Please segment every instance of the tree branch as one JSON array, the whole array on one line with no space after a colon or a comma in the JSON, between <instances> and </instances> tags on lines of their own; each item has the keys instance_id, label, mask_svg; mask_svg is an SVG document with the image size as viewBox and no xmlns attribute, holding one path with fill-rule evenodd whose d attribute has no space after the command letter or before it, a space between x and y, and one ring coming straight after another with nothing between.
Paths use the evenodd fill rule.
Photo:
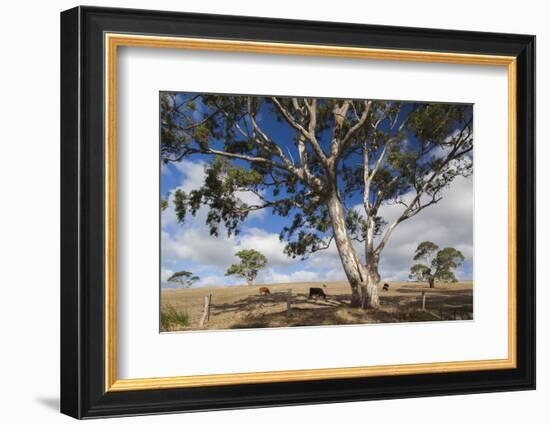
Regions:
<instances>
[{"instance_id":1,"label":"tree branch","mask_svg":"<svg viewBox=\"0 0 550 425\"><path fill-rule=\"evenodd\" d=\"M439 167L439 171L434 171L432 175L425 181L418 190L414 184L416 192L415 196L405 209L401 216L394 221L388 228L382 239L375 250L378 254L383 250L391 234L397 225L403 221L418 214L422 210L431 205L435 204L443 198L438 196L439 192L444 186L437 189L431 194L432 198L429 202L422 204L420 200L422 196L426 191L435 178L441 175L447 165L454 159L458 158L457 152L461 145L465 140L458 141Z\"/></svg>"},{"instance_id":2,"label":"tree branch","mask_svg":"<svg viewBox=\"0 0 550 425\"><path fill-rule=\"evenodd\" d=\"M258 133L263 140L268 144L272 151L274 151L277 155L289 169L295 169L293 161L289 160L284 153L279 145L273 142L261 128L258 124L252 111L251 103L251 99L252 98L248 97L248 115L252 124L254 132Z\"/></svg>"},{"instance_id":3,"label":"tree branch","mask_svg":"<svg viewBox=\"0 0 550 425\"><path fill-rule=\"evenodd\" d=\"M348 142L350 141L353 134L363 126L366 122L372 101L364 101L364 110L358 122L349 129L342 140L337 144L337 154L340 155Z\"/></svg>"},{"instance_id":4,"label":"tree branch","mask_svg":"<svg viewBox=\"0 0 550 425\"><path fill-rule=\"evenodd\" d=\"M312 253L317 252L323 250L325 250L329 248L334 238L334 234L332 234L329 239L328 242L325 242L324 245L320 246L315 246L317 247L312 248Z\"/></svg>"},{"instance_id":5,"label":"tree branch","mask_svg":"<svg viewBox=\"0 0 550 425\"><path fill-rule=\"evenodd\" d=\"M310 131L307 130L294 119L290 113L279 101L276 97L272 97L271 99L288 124L300 133L301 133L304 138L310 142L314 151L318 157L321 163L325 166L327 165L327 158L317 140L315 135L316 103L316 99L312 99L312 105L309 105L306 101L306 106L308 109L310 117ZM315 106L315 111L313 107L313 106ZM311 125L313 121L313 126Z\"/></svg>"}]
</instances>

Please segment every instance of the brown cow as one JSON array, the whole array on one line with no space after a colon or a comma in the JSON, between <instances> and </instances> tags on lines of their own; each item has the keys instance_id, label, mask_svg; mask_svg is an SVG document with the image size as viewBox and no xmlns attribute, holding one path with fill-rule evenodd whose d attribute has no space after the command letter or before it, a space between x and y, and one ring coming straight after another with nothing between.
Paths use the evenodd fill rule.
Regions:
<instances>
[{"instance_id":1,"label":"brown cow","mask_svg":"<svg viewBox=\"0 0 550 425\"><path fill-rule=\"evenodd\" d=\"M271 293L268 287L260 287L259 289L260 295L266 295L271 294Z\"/></svg>"}]
</instances>

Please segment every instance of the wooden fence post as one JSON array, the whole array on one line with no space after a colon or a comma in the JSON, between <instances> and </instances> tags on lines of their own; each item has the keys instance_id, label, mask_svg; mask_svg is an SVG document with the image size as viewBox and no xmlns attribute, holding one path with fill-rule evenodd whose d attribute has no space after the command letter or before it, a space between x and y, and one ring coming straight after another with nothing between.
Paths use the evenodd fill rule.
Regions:
<instances>
[{"instance_id":1,"label":"wooden fence post","mask_svg":"<svg viewBox=\"0 0 550 425\"><path fill-rule=\"evenodd\" d=\"M422 311L425 311L426 307L425 309L426 303L426 292L424 291L422 291Z\"/></svg>"},{"instance_id":2,"label":"wooden fence post","mask_svg":"<svg viewBox=\"0 0 550 425\"><path fill-rule=\"evenodd\" d=\"M291 303L292 293L292 289L289 289L287 292L286 304L287 308L286 311L286 315L288 318L291 314Z\"/></svg>"},{"instance_id":3,"label":"wooden fence post","mask_svg":"<svg viewBox=\"0 0 550 425\"><path fill-rule=\"evenodd\" d=\"M200 321L200 326L202 327L206 323L209 321L210 312L211 300L212 294L208 294L210 295L205 296L204 305L204 309L202 317Z\"/></svg>"}]
</instances>

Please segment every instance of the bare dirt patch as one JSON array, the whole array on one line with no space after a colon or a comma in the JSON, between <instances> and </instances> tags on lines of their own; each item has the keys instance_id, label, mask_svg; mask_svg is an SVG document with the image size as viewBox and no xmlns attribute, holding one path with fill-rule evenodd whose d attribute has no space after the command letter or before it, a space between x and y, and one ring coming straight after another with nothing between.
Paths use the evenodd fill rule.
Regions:
<instances>
[{"instance_id":1,"label":"bare dirt patch","mask_svg":"<svg viewBox=\"0 0 550 425\"><path fill-rule=\"evenodd\" d=\"M377 311L349 308L350 292L348 282L328 282L323 289L327 296L326 300L312 298L308 298L310 287L322 287L323 283L313 282L265 285L176 289L162 290L161 305L163 311L174 310L185 312L189 318L187 327L177 324L164 327L163 331L260 328L351 324L411 322L451 320L473 320L473 282L467 281L449 284L439 283L435 289L429 289L425 283L389 282L389 291L380 291L381 308ZM209 320L202 328L199 324L203 313L204 298L211 294L211 308ZM268 287L271 294L261 295L259 291L260 286ZM291 290L291 310L287 313L287 304L288 290ZM422 310L422 291L426 292L426 309Z\"/></svg>"}]
</instances>

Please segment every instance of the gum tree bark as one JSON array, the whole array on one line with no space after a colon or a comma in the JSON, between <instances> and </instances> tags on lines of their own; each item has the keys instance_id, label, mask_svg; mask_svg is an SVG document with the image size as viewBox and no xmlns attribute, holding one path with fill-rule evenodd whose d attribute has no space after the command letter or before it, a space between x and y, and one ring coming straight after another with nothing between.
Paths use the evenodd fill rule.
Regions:
<instances>
[{"instance_id":1,"label":"gum tree bark","mask_svg":"<svg viewBox=\"0 0 550 425\"><path fill-rule=\"evenodd\" d=\"M336 194L332 194L327 202L331 225L334 233L334 239L342 265L350 286L352 292L351 305L357 307L361 305L361 300L364 293L366 293L367 277L366 270L359 258L347 233L343 209L341 203Z\"/></svg>"}]
</instances>

